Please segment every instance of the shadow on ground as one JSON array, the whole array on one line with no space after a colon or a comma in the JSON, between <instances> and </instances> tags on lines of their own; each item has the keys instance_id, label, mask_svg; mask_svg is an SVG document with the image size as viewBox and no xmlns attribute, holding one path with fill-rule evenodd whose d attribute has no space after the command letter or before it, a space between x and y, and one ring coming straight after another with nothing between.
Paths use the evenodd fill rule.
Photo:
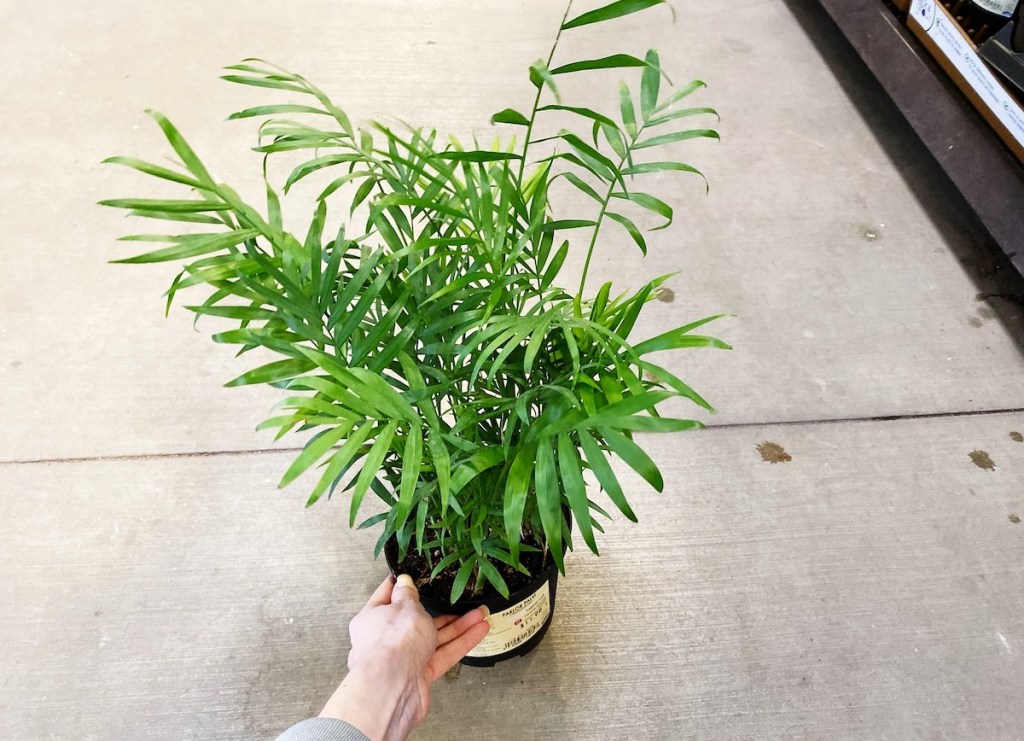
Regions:
<instances>
[{"instance_id":1,"label":"shadow on ground","mask_svg":"<svg viewBox=\"0 0 1024 741\"><path fill-rule=\"evenodd\" d=\"M984 319L998 318L1024 353L1024 278L1012 265L1009 258L992 239L960 193L935 160L838 27L819 4L811 0L783 0L812 42L833 75L865 121L943 237L947 248L953 253L977 289L979 324Z\"/></svg>"}]
</instances>

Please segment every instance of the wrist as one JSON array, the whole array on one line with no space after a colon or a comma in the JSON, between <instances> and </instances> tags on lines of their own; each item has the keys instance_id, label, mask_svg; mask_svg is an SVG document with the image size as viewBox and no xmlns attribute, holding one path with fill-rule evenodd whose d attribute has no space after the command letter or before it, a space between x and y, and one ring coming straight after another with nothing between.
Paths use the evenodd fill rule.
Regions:
<instances>
[{"instance_id":1,"label":"wrist","mask_svg":"<svg viewBox=\"0 0 1024 741\"><path fill-rule=\"evenodd\" d=\"M386 672L377 672L361 667L357 667L350 671L322 710L320 716L343 720L358 729L373 741L382 741L391 737L391 730L401 723L407 701L408 688L405 683L390 682Z\"/></svg>"}]
</instances>

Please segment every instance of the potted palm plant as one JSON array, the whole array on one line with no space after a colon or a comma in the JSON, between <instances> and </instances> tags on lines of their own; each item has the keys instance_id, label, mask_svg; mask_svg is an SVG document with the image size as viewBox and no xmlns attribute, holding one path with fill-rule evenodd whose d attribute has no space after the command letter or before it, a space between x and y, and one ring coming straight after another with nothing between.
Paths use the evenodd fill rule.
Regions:
<instances>
[{"instance_id":1,"label":"potted palm plant","mask_svg":"<svg viewBox=\"0 0 1024 741\"><path fill-rule=\"evenodd\" d=\"M206 289L189 311L233 322L213 340L280 356L241 374L226 385L271 384L284 392L278 411L259 428L311 432L304 447L283 475L281 486L316 468L308 505L333 494L347 498L350 526L381 528L375 555L385 553L393 570L413 574L431 611L463 611L484 602L492 610L492 634L465 661L484 665L531 650L551 623L557 577L576 538L598 554L597 536L608 513L594 494L598 489L627 519L637 520L609 460L615 456L661 491L662 476L633 433L682 431L702 427L698 421L659 416L657 405L678 396L710 411L708 403L676 376L647 359L654 351L728 345L693 331L718 317L708 317L634 343L632 336L639 315L668 276L656 278L634 291L616 295L610 282L591 292L587 277L600 237L610 224L646 255L647 243L634 214L651 212L668 228L674 211L664 200L634 187L658 172L703 176L692 166L653 153L668 145L695 138L719 138L712 129L679 126L693 116L716 115L709 107L680 107L679 102L705 85L697 80L664 94L665 75L655 51L554 63L560 36L664 4L664 0L620 0L575 16L568 5L548 58L528 69L535 96L530 111L502 110L491 119L522 135L499 137L491 148L471 147L427 129L372 122L359 128L324 92L299 75L253 58L228 68L224 80L286 94L285 100L239 111L231 119L262 118L256 151L264 154L265 205L258 208L213 176L167 117L150 111L181 163L177 170L122 156L107 159L188 189L180 200L116 199L102 204L168 222L185 222L180 235L127 235L124 240L164 245L117 263L179 262L180 268L167 293L167 307L185 289ZM560 77L622 69L639 71L638 93L620 82L614 117L560 100ZM309 177L323 180L304 233L286 230L279 197ZM552 202L561 187L577 189L591 202L582 214L554 218ZM583 270L570 289L559 282L569 250L583 250ZM267 161L300 156L278 190ZM576 129L550 127L550 118L579 122Z\"/></svg>"}]
</instances>

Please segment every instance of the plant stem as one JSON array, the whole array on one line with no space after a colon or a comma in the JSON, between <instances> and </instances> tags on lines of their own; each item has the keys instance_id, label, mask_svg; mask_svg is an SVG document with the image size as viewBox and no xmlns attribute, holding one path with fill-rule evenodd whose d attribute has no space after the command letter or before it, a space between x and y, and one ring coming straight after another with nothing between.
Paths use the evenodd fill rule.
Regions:
<instances>
[{"instance_id":1,"label":"plant stem","mask_svg":"<svg viewBox=\"0 0 1024 741\"><path fill-rule=\"evenodd\" d=\"M615 181L613 177L601 206L599 214L595 222L588 250L576 299L578 304L582 304L585 285L598 234L615 186ZM636 133L625 149L625 153L616 167L616 171L620 170L623 164L628 160L632 150L644 129L646 124L641 124L638 128Z\"/></svg>"},{"instance_id":2,"label":"plant stem","mask_svg":"<svg viewBox=\"0 0 1024 741\"><path fill-rule=\"evenodd\" d=\"M584 289L599 230L606 212L614 186L614 180L613 180L603 201L597 218L594 227L583 269L579 288L577 294L577 304L582 305ZM621 161L618 166L621 167Z\"/></svg>"},{"instance_id":3,"label":"plant stem","mask_svg":"<svg viewBox=\"0 0 1024 741\"><path fill-rule=\"evenodd\" d=\"M537 90L531 111L527 128L517 179L521 186L524 172L527 154L540 100L544 87L543 82ZM552 60L560 39L562 29L568 17L573 0L569 0L553 44L546 62L546 67L550 68Z\"/></svg>"}]
</instances>

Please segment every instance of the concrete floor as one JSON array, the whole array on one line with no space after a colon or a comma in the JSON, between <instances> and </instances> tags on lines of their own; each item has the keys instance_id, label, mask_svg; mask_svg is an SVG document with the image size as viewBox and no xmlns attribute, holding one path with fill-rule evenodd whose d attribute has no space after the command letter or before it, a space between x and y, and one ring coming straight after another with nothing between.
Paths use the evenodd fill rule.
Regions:
<instances>
[{"instance_id":1,"label":"concrete floor","mask_svg":"<svg viewBox=\"0 0 1024 741\"><path fill-rule=\"evenodd\" d=\"M893 108L810 0L679 0L675 25L653 11L598 34L566 38L565 59L656 46L676 81L699 76L711 85L703 99L721 110L723 142L679 149L712 180L710 197L693 181L674 185L679 226L651 238L651 259L623 266L624 241L610 239L594 271L624 287L673 270L674 302L652 304L637 336L722 309L738 316L716 329L737 349L664 358L720 409L708 431L649 440L668 482L663 495L649 493L627 476L641 524L612 523L599 559L576 553L559 591L556 623L537 652L493 669L467 669L438 683L431 715L416 739L623 738L1019 738L1024 730L1024 445L1010 436L1024 430L1022 281L993 252ZM386 570L371 559L372 534L348 532L339 502L304 510L302 490L274 487L292 453L252 430L278 396L273 389L222 389L244 367L178 310L165 321L160 300L171 270L106 265L127 222L93 205L100 198L146 194L145 179L97 162L114 153L155 158L165 149L142 109L155 106L172 117L221 177L249 193L259 188L251 125L221 122L228 113L269 97L217 81L218 67L258 54L318 81L358 119L387 114L461 133L489 134L488 114L526 101L525 66L545 52L562 9L553 4L301 0L289 3L124 0L26 4L0 0L0 98L8 103L0 122L0 217L5 275L0 288L0 733L4 739L265 739L316 710L339 680L348 648L345 624ZM570 91L574 98L607 109L606 90L597 85ZM764 441L783 447L792 460L769 464L757 451Z\"/></svg>"}]
</instances>

